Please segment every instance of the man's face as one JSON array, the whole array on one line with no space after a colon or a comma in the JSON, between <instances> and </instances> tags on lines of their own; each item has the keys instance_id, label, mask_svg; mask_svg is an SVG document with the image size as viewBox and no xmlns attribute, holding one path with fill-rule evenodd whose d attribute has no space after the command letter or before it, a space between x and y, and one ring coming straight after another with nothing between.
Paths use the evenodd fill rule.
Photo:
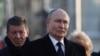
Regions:
<instances>
[{"instance_id":1,"label":"man's face","mask_svg":"<svg viewBox=\"0 0 100 56\"><path fill-rule=\"evenodd\" d=\"M27 37L28 37L28 29L26 29L24 24L18 26L10 25L9 30L7 33L7 35L10 40L13 44L14 46L19 47L23 46L25 42Z\"/></svg>"},{"instance_id":2,"label":"man's face","mask_svg":"<svg viewBox=\"0 0 100 56\"><path fill-rule=\"evenodd\" d=\"M47 20L47 25L49 33L54 37L59 39L60 38L65 37L68 31L69 25L69 20L68 15L64 14L66 13L60 12L55 12L54 15L53 13L51 18Z\"/></svg>"}]
</instances>

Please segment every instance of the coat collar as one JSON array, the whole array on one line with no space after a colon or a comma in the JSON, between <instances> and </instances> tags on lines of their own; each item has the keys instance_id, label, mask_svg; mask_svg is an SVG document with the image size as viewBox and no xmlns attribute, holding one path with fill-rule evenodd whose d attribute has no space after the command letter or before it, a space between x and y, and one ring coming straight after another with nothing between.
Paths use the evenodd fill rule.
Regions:
<instances>
[{"instance_id":1,"label":"coat collar","mask_svg":"<svg viewBox=\"0 0 100 56\"><path fill-rule=\"evenodd\" d=\"M52 42L51 41L48 33L47 35L43 37L45 45L44 44L45 50L47 50L50 55L53 56L57 56L57 54ZM64 37L65 49L65 54L66 52L65 56L67 55L68 56L69 54L69 52L72 52L67 50L71 49L70 46L70 42L65 38Z\"/></svg>"},{"instance_id":2,"label":"coat collar","mask_svg":"<svg viewBox=\"0 0 100 56\"><path fill-rule=\"evenodd\" d=\"M13 49L18 48L16 46L14 46L7 36L6 36L4 40L7 47L11 48L15 48ZM23 46L21 47L19 47L20 48L24 47L29 41L29 39L27 38Z\"/></svg>"}]
</instances>

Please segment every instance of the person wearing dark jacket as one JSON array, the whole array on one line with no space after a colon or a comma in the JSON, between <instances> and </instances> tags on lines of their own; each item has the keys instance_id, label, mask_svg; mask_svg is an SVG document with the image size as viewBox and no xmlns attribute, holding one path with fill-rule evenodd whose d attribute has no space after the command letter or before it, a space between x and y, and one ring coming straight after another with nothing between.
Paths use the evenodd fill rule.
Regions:
<instances>
[{"instance_id":1,"label":"person wearing dark jacket","mask_svg":"<svg viewBox=\"0 0 100 56\"><path fill-rule=\"evenodd\" d=\"M85 49L84 47L73 42L69 41L65 38L67 34L69 26L70 19L66 11L62 9L57 9L52 11L51 11L48 16L48 18L46 22L48 33L48 34L43 37L28 44L28 46L26 48L25 53L26 51L25 55L22 56L86 56Z\"/></svg>"},{"instance_id":2,"label":"person wearing dark jacket","mask_svg":"<svg viewBox=\"0 0 100 56\"><path fill-rule=\"evenodd\" d=\"M100 51L98 52L92 52L91 56L100 56Z\"/></svg>"},{"instance_id":3,"label":"person wearing dark jacket","mask_svg":"<svg viewBox=\"0 0 100 56\"><path fill-rule=\"evenodd\" d=\"M6 35L5 40L6 46L2 49L0 51L0 56L22 56L22 52L24 47L26 46L29 41L28 38L28 32L29 34L28 25L27 27L26 19L22 17L17 16L13 16L15 17L10 18L7 23L7 37Z\"/></svg>"},{"instance_id":4,"label":"person wearing dark jacket","mask_svg":"<svg viewBox=\"0 0 100 56\"><path fill-rule=\"evenodd\" d=\"M92 41L91 40L89 36L83 31L79 31L75 30L76 31L72 32L69 38L69 40L78 44L84 47L86 52L86 56L91 56L92 51L93 47Z\"/></svg>"}]
</instances>

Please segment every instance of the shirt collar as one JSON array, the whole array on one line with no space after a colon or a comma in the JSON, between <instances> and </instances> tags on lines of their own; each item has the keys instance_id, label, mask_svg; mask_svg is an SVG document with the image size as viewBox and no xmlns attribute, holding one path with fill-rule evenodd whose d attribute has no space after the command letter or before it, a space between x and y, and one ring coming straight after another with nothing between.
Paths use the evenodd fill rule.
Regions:
<instances>
[{"instance_id":1,"label":"shirt collar","mask_svg":"<svg viewBox=\"0 0 100 56\"><path fill-rule=\"evenodd\" d=\"M55 47L58 42L54 37L49 34L49 36L51 40L51 42L52 42ZM59 42L61 42L64 47L64 40L63 39Z\"/></svg>"}]
</instances>

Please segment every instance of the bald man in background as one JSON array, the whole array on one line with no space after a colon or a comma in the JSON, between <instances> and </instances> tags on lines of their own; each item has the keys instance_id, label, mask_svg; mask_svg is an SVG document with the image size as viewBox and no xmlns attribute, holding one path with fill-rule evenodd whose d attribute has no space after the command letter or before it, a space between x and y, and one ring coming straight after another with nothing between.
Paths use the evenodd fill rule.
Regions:
<instances>
[{"instance_id":1,"label":"bald man in background","mask_svg":"<svg viewBox=\"0 0 100 56\"><path fill-rule=\"evenodd\" d=\"M66 11L62 9L56 9L54 10L53 10L50 12L46 21L47 29L48 33L43 37L37 40L33 41L27 46L25 55L23 56L86 56L85 49L85 48L75 43L69 41L65 38L68 32L70 20L70 18Z\"/></svg>"}]
</instances>

